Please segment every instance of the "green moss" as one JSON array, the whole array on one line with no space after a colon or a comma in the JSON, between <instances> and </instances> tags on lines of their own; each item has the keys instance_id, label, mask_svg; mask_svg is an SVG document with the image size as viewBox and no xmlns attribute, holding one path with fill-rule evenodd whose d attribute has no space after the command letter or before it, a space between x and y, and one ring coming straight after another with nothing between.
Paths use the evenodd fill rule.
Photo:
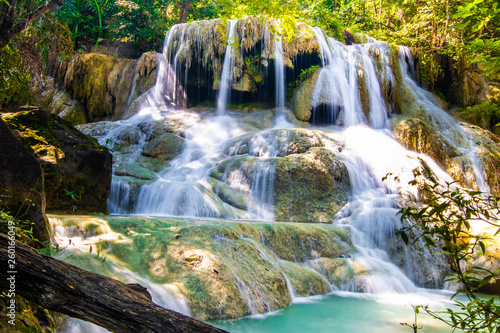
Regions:
<instances>
[{"instance_id":1,"label":"green moss","mask_svg":"<svg viewBox=\"0 0 500 333\"><path fill-rule=\"evenodd\" d=\"M281 261L280 265L294 287L297 295L302 297L325 294L331 291L329 283L321 276L317 273L311 270L301 266L295 263L286 261Z\"/></svg>"},{"instance_id":2,"label":"green moss","mask_svg":"<svg viewBox=\"0 0 500 333\"><path fill-rule=\"evenodd\" d=\"M16 296L16 309L14 325L10 324L9 321L11 318L7 316L8 311L7 306L10 299L6 297L0 297L0 331L4 333L41 333L39 332L49 333L56 332L56 326L53 313L19 296Z\"/></svg>"},{"instance_id":3,"label":"green moss","mask_svg":"<svg viewBox=\"0 0 500 333\"><path fill-rule=\"evenodd\" d=\"M121 216L92 217L50 216L51 220L58 219L65 225L79 225L86 228L94 223L85 222L88 219L107 223L113 232L118 233L117 241L101 241L92 253L67 256L65 260L84 268L119 279L125 280L111 265L112 261L158 284L175 285L188 301L193 315L199 319L226 319L249 315L251 307L262 313L287 306L291 300L287 287L282 265L292 266L295 287L303 295L325 293L330 291L327 283L314 273L299 264L285 263L276 259L275 254L287 260L305 263L315 255L327 258L336 258L349 255L352 250L348 229L329 225L308 225L289 223L224 222L211 220L170 219ZM106 261L101 261L96 255L96 249ZM310 279L314 280L313 287L309 287ZM247 298L242 297L242 292L247 293Z\"/></svg>"},{"instance_id":4,"label":"green moss","mask_svg":"<svg viewBox=\"0 0 500 333\"><path fill-rule=\"evenodd\" d=\"M70 123L54 115L51 115L40 109L33 108L27 111L5 114L2 118L12 130L18 133L22 143L32 154L39 159L42 165L44 174L44 183L48 209L76 210L84 207L92 201L99 201L96 195L95 180L89 181L81 171L77 170L68 171L72 166L74 153L83 151L98 152L105 154L109 154L106 148L99 145L96 139L85 135L76 130ZM107 212L105 201L101 200L92 211ZM99 184L104 187L107 184ZM73 193L73 196L67 193Z\"/></svg>"},{"instance_id":5,"label":"green moss","mask_svg":"<svg viewBox=\"0 0 500 333\"><path fill-rule=\"evenodd\" d=\"M85 107L87 111L87 116L90 121L95 121L113 113L112 95L108 91L107 81L110 74L116 61L116 58L100 54L85 54L77 57L70 63L65 79L66 88L71 92L72 97L81 102Z\"/></svg>"}]
</instances>

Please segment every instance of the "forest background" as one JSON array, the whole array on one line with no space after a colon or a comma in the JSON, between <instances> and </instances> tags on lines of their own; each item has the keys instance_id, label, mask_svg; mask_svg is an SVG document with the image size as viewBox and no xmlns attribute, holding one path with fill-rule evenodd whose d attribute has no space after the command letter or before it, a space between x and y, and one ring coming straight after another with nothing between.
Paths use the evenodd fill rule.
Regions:
<instances>
[{"instance_id":1,"label":"forest background","mask_svg":"<svg viewBox=\"0 0 500 333\"><path fill-rule=\"evenodd\" d=\"M43 0L1 0L0 29L3 37L16 26L21 26L22 31L0 45L0 107L16 106L33 103L32 89L43 84L42 68L49 58L66 58L76 52L91 52L101 39L106 39L131 43L139 55L144 52L154 50L161 52L166 31L174 24L214 18L230 19L251 15L261 15L279 18L285 35L293 35L294 22L301 21L321 28L328 34L344 41L343 31L363 32L377 39L391 43L412 47L419 61L420 81L424 87L444 97L440 81L451 68L459 73L472 66L479 68L482 74L491 77L496 81L500 73L500 6L497 0L433 0L427 1L399 0L236 0L53 0L47 3ZM488 113L495 123L500 121L500 100L494 93L486 104L469 109L469 113ZM46 4L54 4L53 9L33 20L34 13Z\"/></svg>"}]
</instances>

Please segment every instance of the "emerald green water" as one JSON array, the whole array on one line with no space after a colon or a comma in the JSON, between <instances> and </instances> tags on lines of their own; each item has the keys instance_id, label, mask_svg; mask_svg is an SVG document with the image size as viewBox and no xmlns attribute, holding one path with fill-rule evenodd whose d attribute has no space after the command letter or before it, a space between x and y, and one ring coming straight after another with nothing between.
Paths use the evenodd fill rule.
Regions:
<instances>
[{"instance_id":1,"label":"emerald green water","mask_svg":"<svg viewBox=\"0 0 500 333\"><path fill-rule=\"evenodd\" d=\"M379 333L412 332L413 328L401 326L400 323L414 324L414 314L410 304L419 305L432 303L431 308L436 309L444 309L452 304L448 302L452 294L436 291L426 291L415 295L387 295L375 298L370 296L350 293L343 294L344 296L335 295L307 298L284 309L266 315L254 316L225 321L214 321L210 323L232 333L274 333L278 332L297 333L310 332L319 333L362 332ZM421 314L417 317L419 332L439 333L452 331L449 327L426 314Z\"/></svg>"}]
</instances>

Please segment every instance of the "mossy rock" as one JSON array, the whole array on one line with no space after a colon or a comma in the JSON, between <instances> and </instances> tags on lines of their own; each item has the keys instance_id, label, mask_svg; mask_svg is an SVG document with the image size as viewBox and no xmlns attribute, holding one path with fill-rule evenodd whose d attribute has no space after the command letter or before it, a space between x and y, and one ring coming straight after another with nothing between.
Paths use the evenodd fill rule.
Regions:
<instances>
[{"instance_id":1,"label":"mossy rock","mask_svg":"<svg viewBox=\"0 0 500 333\"><path fill-rule=\"evenodd\" d=\"M4 115L3 119L11 129L18 133L20 139L26 148L36 156L42 165L44 176L44 188L46 196L46 211L63 211L96 212L107 213L106 200L110 190L112 156L106 148L99 145L96 139L83 134L77 130L69 123L56 116L47 114L43 109L34 109Z\"/></svg>"},{"instance_id":2,"label":"mossy rock","mask_svg":"<svg viewBox=\"0 0 500 333\"><path fill-rule=\"evenodd\" d=\"M312 222L331 222L336 213L346 204L351 191L348 171L345 165L327 149L314 147L306 153L301 155L292 155L277 160L275 187L275 219L279 221Z\"/></svg>"},{"instance_id":3,"label":"mossy rock","mask_svg":"<svg viewBox=\"0 0 500 333\"><path fill-rule=\"evenodd\" d=\"M127 176L136 178L144 180L153 180L157 178L156 174L150 170L147 169L140 166L134 162L128 162L124 161L124 162L115 163L114 166L113 174L117 176Z\"/></svg>"},{"instance_id":4,"label":"mossy rock","mask_svg":"<svg viewBox=\"0 0 500 333\"><path fill-rule=\"evenodd\" d=\"M287 276L293 286L297 296L305 297L308 296L320 295L325 294L332 291L328 281L323 277L316 272L307 268L301 266L292 262L282 261L281 260L280 265L284 272Z\"/></svg>"},{"instance_id":5,"label":"mossy rock","mask_svg":"<svg viewBox=\"0 0 500 333\"><path fill-rule=\"evenodd\" d=\"M500 196L500 175L498 171L500 168L500 137L488 131L477 126L469 125L467 126L471 130L473 138L472 139L475 144L483 166L485 171L484 176L490 188L490 190L493 195Z\"/></svg>"},{"instance_id":6,"label":"mossy rock","mask_svg":"<svg viewBox=\"0 0 500 333\"><path fill-rule=\"evenodd\" d=\"M310 265L314 267L319 267L322 272L327 280L333 285L338 287L347 286L351 285L355 278L355 273L353 269L349 264L349 259L345 258L327 258L323 257L313 261Z\"/></svg>"},{"instance_id":7,"label":"mossy rock","mask_svg":"<svg viewBox=\"0 0 500 333\"><path fill-rule=\"evenodd\" d=\"M0 135L2 138L2 143L0 146L0 184L1 208L4 213L12 214L14 219L19 219L26 220L33 224L32 233L34 238L40 241L51 241L50 230L45 213L44 175L41 163L23 144L5 122L0 117ZM1 217L0 232L7 234L9 230L6 217Z\"/></svg>"},{"instance_id":8,"label":"mossy rock","mask_svg":"<svg viewBox=\"0 0 500 333\"><path fill-rule=\"evenodd\" d=\"M55 114L74 125L86 124L85 110L84 106L76 100L72 99L70 95L64 90L58 90L53 96L47 110L50 113Z\"/></svg>"},{"instance_id":9,"label":"mossy rock","mask_svg":"<svg viewBox=\"0 0 500 333\"><path fill-rule=\"evenodd\" d=\"M306 122L311 118L311 114L313 106L311 104L312 95L321 69L317 69L312 76L303 83L294 94L292 100L291 105L291 109L298 120Z\"/></svg>"},{"instance_id":10,"label":"mossy rock","mask_svg":"<svg viewBox=\"0 0 500 333\"><path fill-rule=\"evenodd\" d=\"M87 117L89 121L94 121L112 115L113 111L113 98L108 88L108 78L116 62L116 58L109 56L98 54L84 54L74 57L70 62L64 80L66 88L74 98L83 104L87 111Z\"/></svg>"},{"instance_id":11,"label":"mossy rock","mask_svg":"<svg viewBox=\"0 0 500 333\"><path fill-rule=\"evenodd\" d=\"M399 116L392 118L392 124L394 135L399 142L408 149L416 152L425 154L429 156L435 161L455 180L464 186L468 186L477 187L475 176L473 174L470 162L458 149L452 146L438 133L429 125L420 119L412 117ZM500 166L500 139L492 133L477 126L471 125L463 125L468 127L471 137L481 161L485 172L484 176L490 188L491 194L496 194L500 193L500 179L496 171Z\"/></svg>"},{"instance_id":12,"label":"mossy rock","mask_svg":"<svg viewBox=\"0 0 500 333\"><path fill-rule=\"evenodd\" d=\"M438 133L429 125L419 118L411 117L399 116L391 119L394 134L397 140L406 148L410 150L428 155L442 167L454 179L464 185L468 184L469 180L464 169L464 163L462 154L456 148L452 146Z\"/></svg>"},{"instance_id":13,"label":"mossy rock","mask_svg":"<svg viewBox=\"0 0 500 333\"><path fill-rule=\"evenodd\" d=\"M183 147L184 139L172 133L164 133L163 135L157 136L153 139L144 145L143 149L141 154L148 157L157 158L162 161L169 161L179 154L181 153Z\"/></svg>"},{"instance_id":14,"label":"mossy rock","mask_svg":"<svg viewBox=\"0 0 500 333\"><path fill-rule=\"evenodd\" d=\"M287 223L269 223L221 221L133 217L129 216L106 216L97 219L107 221L112 233L117 233L117 241L102 241L92 245L94 250L107 260L101 260L93 253L67 253L64 260L86 269L130 283L120 270L113 269L115 263L154 283L169 287L174 286L179 294L183 295L189 303L191 316L204 320L238 318L246 315L277 310L290 304L291 298L283 272L290 272L292 283L300 295L310 295L330 292L330 287L321 277L301 265L316 255L327 258L336 258L349 255L353 249L349 239L348 229L334 226L310 225ZM84 219L96 219L91 217L50 216L51 221L57 220L68 226L89 225ZM291 259L287 262L277 259L283 255ZM299 263L293 263L289 261L294 259Z\"/></svg>"},{"instance_id":15,"label":"mossy rock","mask_svg":"<svg viewBox=\"0 0 500 333\"><path fill-rule=\"evenodd\" d=\"M15 295L16 307L14 325L10 323L11 318L8 316L9 310L7 309L9 298L3 296L0 300L0 331L4 333L56 333L56 321L54 320L56 314L47 310L36 304L28 301L22 297Z\"/></svg>"},{"instance_id":16,"label":"mossy rock","mask_svg":"<svg viewBox=\"0 0 500 333\"><path fill-rule=\"evenodd\" d=\"M404 117L403 116L391 118L392 122L393 132L397 140L408 149L419 153L423 153L428 155L442 166L445 167L449 159L458 155L454 147L449 146L432 127L419 118Z\"/></svg>"}]
</instances>

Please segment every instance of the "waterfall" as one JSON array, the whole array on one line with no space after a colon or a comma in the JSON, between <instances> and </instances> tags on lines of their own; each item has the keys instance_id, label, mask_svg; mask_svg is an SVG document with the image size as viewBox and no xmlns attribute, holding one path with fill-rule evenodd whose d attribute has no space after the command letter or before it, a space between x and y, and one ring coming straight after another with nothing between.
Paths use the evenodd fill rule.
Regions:
<instances>
[{"instance_id":1,"label":"waterfall","mask_svg":"<svg viewBox=\"0 0 500 333\"><path fill-rule=\"evenodd\" d=\"M394 292L401 293L416 292L416 286L399 268L392 264L386 251L389 239L396 237L395 233L401 226L397 213L398 209L395 205L397 197L397 188L392 188L381 181L385 173L393 171L398 173L402 178L402 184L412 170L420 165L417 158L409 159L404 156L409 153L392 138L382 131L378 131L362 126L357 126L345 129L346 147L342 154L348 168L353 191L349 204L338 213L338 223L352 225L352 240L359 252L355 256L356 266L362 267L368 274L360 276L358 283L365 292L373 293Z\"/></svg>"},{"instance_id":2,"label":"waterfall","mask_svg":"<svg viewBox=\"0 0 500 333\"><path fill-rule=\"evenodd\" d=\"M73 258L83 254L88 255L92 250L98 248L98 243L102 241L115 241L120 240L120 236L112 231L105 221L96 219L104 233L98 235L86 232L76 226L63 226L63 224L58 218L50 218L49 221L54 232L54 236L58 244L66 246L64 250L58 254L57 259L62 260L66 258ZM190 310L186 300L183 296L179 296L179 292L175 286L166 284L162 285L153 283L148 279L137 274L110 261L100 261L103 266L110 271L112 276L120 281L128 284L135 283L139 284L147 289L154 303L165 308L190 316ZM107 330L91 323L77 319L68 317L63 324L63 331L67 333L107 333Z\"/></svg>"},{"instance_id":3,"label":"waterfall","mask_svg":"<svg viewBox=\"0 0 500 333\"><path fill-rule=\"evenodd\" d=\"M112 179L110 191L108 198L108 203L107 201L109 211L116 214L125 214L129 213L130 209L130 186L126 183L123 182L118 179Z\"/></svg>"},{"instance_id":4,"label":"waterfall","mask_svg":"<svg viewBox=\"0 0 500 333\"><path fill-rule=\"evenodd\" d=\"M334 223L336 229L349 230L350 240L317 237L294 240L300 249L288 258L277 256L260 233L265 250L261 250L254 238L258 233L213 237L219 260L228 262L229 280L218 268L207 265L205 275L212 274L220 284L230 282L251 314L277 309L267 294L272 284L262 286L262 279L255 278L254 262L245 257L239 246L252 247L254 257L273 266L293 301L308 293L294 289L299 269L307 281L318 277L321 293L338 290L376 294L420 292L419 287L426 285L441 286L440 276L429 274L440 269L434 256L405 247L395 232L403 226L397 214L404 201L418 196L417 189L406 184L413 179L412 170L421 166L423 160L443 181L453 181L430 157L409 151L396 141L391 128L391 103L388 96L400 79L390 67L396 58L389 44L366 37L367 43L347 46L328 36L319 28L312 28L320 53L314 64L322 63L309 90L312 128L295 128L288 120L294 116L285 106L285 85L298 78L286 70L288 52L283 51L282 29L278 20L274 35L267 22L257 24L248 17L243 23L231 19L224 27L227 32L227 45L201 45L204 40L215 43L218 37L213 22L174 25L167 34L158 70L158 81L152 92L152 107L127 120L95 124L100 143L114 149L114 174L108 203L111 213L194 218L192 234L202 233L205 218L264 221L271 231L276 220ZM449 145L457 148L473 170L478 189L488 190L471 136L466 129L439 107L433 97L415 83L413 58L407 48L399 47L399 62L403 83L426 120ZM193 79L197 71L209 81L206 101L216 103L215 107L200 106L189 99L200 80ZM268 109L244 106L227 111L233 90L244 103L260 94L267 94ZM147 278L113 265L109 269L124 279L145 284L153 294L156 287ZM320 248L333 248L341 242L348 243L349 252L320 257ZM145 147L161 136L166 139L157 146L163 160L147 152ZM337 267L355 272L332 278ZM322 195L299 190L317 185ZM167 158L165 152L176 139L179 143ZM184 242L189 236L180 234L168 237ZM187 242L173 245L184 251L190 246ZM418 256L425 257L425 266L413 260ZM249 62L256 73L245 73ZM320 211L334 212L329 215L314 215ZM289 238L281 241L285 247L290 245ZM239 224L224 220L213 223ZM188 260L175 269L183 270ZM265 273L272 267L259 267ZM303 256L296 260L296 254L301 251ZM162 293L169 286L159 286ZM206 256L215 259L215 253Z\"/></svg>"},{"instance_id":5,"label":"waterfall","mask_svg":"<svg viewBox=\"0 0 500 333\"><path fill-rule=\"evenodd\" d=\"M337 223L350 225L352 229L352 239L359 252L353 260L353 264L368 274L361 274L356 284L365 292L374 293L394 292L399 293L415 292L417 288L413 282L418 282L418 273L410 266L407 270L408 277L396 266L392 263L387 251L387 245L395 235L395 231L402 227L397 215L398 209L397 202L401 191L412 191L403 185L385 183L381 180L389 173L397 174L402 184L407 184L412 178L412 170L421 165L419 158L428 159L408 151L397 142L390 131L387 108L381 92L381 83L376 71L374 61L368 51L376 52L385 66L379 78L387 82L393 82L394 75L387 66L389 62L384 43L371 40L366 44L346 46L330 38L325 38L321 30L316 28L315 33L320 46L323 66L314 89L311 105L326 104L333 113L330 117L332 125L343 125L346 146L341 155L348 169L352 188L352 195L347 206L336 215ZM368 120L362 109L360 97L360 79L364 82L369 103L369 115ZM435 163L429 161L437 173L446 179L450 179ZM353 285L340 287L349 290ZM407 256L405 260L407 264L412 259Z\"/></svg>"},{"instance_id":6,"label":"waterfall","mask_svg":"<svg viewBox=\"0 0 500 333\"><path fill-rule=\"evenodd\" d=\"M377 78L375 68L366 48L362 45L359 49L361 55L367 89L369 93L370 105L370 123L373 128L387 128L389 125L387 112L380 88L380 84Z\"/></svg>"},{"instance_id":7,"label":"waterfall","mask_svg":"<svg viewBox=\"0 0 500 333\"><path fill-rule=\"evenodd\" d=\"M217 159L225 142L235 134L236 128L231 131L231 127L236 125L228 116L213 117L192 127L188 132L183 152L172 161L168 167L158 174L159 178L155 182L141 187L137 197L137 203L134 209L135 214L161 215L168 216L215 217L222 217L221 206L222 202L210 194L209 186L206 180L210 169Z\"/></svg>"},{"instance_id":8,"label":"waterfall","mask_svg":"<svg viewBox=\"0 0 500 333\"><path fill-rule=\"evenodd\" d=\"M216 111L219 116L225 114L226 108L230 98L231 85L232 69L233 58L234 50L234 43L235 39L234 34L237 20L232 19L234 20L230 20L230 27L227 40L227 44L225 53L224 60L220 82L219 93L218 91Z\"/></svg>"},{"instance_id":9,"label":"waterfall","mask_svg":"<svg viewBox=\"0 0 500 333\"><path fill-rule=\"evenodd\" d=\"M278 23L278 27L274 41L275 74L276 100L276 107L281 114L284 110L285 104L285 78L283 58L282 35L282 29L279 21Z\"/></svg>"},{"instance_id":10,"label":"waterfall","mask_svg":"<svg viewBox=\"0 0 500 333\"><path fill-rule=\"evenodd\" d=\"M489 187L484 177L484 173L483 168L476 154L477 148L472 139L467 129L461 126L458 122L442 109L438 107L434 96L419 86L410 76L413 65L413 59L410 51L407 47L399 46L399 61L404 82L415 99L416 103L426 111L426 116L429 122L442 137L455 147L466 157L472 168L473 172L473 177L477 184L468 184L469 188L477 185L478 190L485 193L489 193ZM410 75L408 72L408 68L407 59L410 66ZM469 181L469 177L464 175L466 180Z\"/></svg>"},{"instance_id":11,"label":"waterfall","mask_svg":"<svg viewBox=\"0 0 500 333\"><path fill-rule=\"evenodd\" d=\"M278 23L278 27L274 41L274 48L275 70L275 82L276 104L276 115L277 115L275 123L274 128L281 128L283 129L295 127L289 122L288 122L284 113L285 109L285 77L283 57L282 34L282 28L279 20Z\"/></svg>"},{"instance_id":12,"label":"waterfall","mask_svg":"<svg viewBox=\"0 0 500 333\"><path fill-rule=\"evenodd\" d=\"M316 27L314 31L320 47L323 66L314 89L310 105L326 105L329 119L331 125L336 125L353 126L365 122L365 116L362 110L358 86L357 72L358 72L356 65L358 60L353 47L347 47L332 38L326 38L322 30ZM317 123L313 113L313 124Z\"/></svg>"},{"instance_id":13,"label":"waterfall","mask_svg":"<svg viewBox=\"0 0 500 333\"><path fill-rule=\"evenodd\" d=\"M176 25L169 30L165 38L163 52L159 59L159 66L157 81L153 91L153 105L156 107L166 106L168 108L182 108L186 106L187 96L184 87L178 77L178 58L185 46L186 40L185 36L188 25L184 24L185 25ZM177 44L177 52L173 53L175 44ZM181 34L180 39L177 33L181 29Z\"/></svg>"},{"instance_id":14,"label":"waterfall","mask_svg":"<svg viewBox=\"0 0 500 333\"><path fill-rule=\"evenodd\" d=\"M138 71L139 67L140 59L138 59L134 67L132 84L131 87L127 101L126 105L127 109L131 104L134 97L134 95L138 78Z\"/></svg>"}]
</instances>

